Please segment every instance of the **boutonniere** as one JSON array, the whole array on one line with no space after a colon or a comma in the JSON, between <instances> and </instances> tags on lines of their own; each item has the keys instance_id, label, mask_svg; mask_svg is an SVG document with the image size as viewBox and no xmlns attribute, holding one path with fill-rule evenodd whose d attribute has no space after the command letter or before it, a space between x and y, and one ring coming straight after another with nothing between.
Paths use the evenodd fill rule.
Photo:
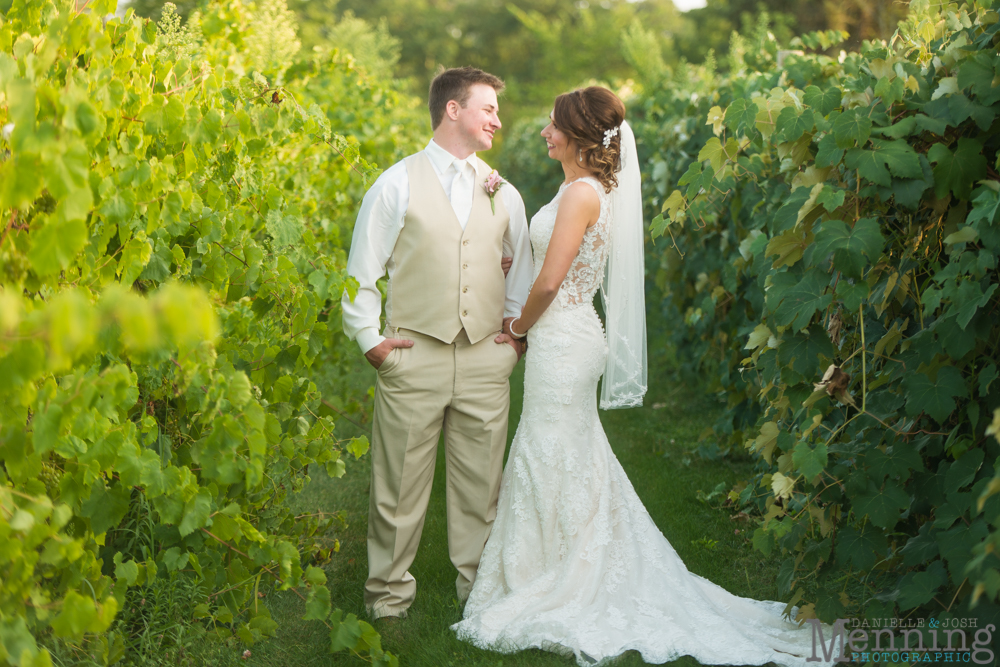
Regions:
<instances>
[{"instance_id":1,"label":"boutonniere","mask_svg":"<svg viewBox=\"0 0 1000 667\"><path fill-rule=\"evenodd\" d=\"M490 199L492 213L495 215L495 198L496 194L499 190L506 182L499 174L495 168L491 172L486 179L483 186Z\"/></svg>"}]
</instances>

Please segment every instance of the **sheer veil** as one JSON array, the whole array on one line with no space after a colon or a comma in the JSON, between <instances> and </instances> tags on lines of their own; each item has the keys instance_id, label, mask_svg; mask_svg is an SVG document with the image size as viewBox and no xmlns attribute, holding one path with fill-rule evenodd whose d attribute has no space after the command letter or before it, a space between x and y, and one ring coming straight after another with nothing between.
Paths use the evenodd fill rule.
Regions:
<instances>
[{"instance_id":1,"label":"sheer veil","mask_svg":"<svg viewBox=\"0 0 1000 667\"><path fill-rule=\"evenodd\" d=\"M601 408L605 410L640 406L647 388L647 365L644 296L644 226L642 214L641 179L634 134L626 121L620 126L621 140L621 170L618 174L618 186L610 193L611 247L601 292L606 319L608 354L602 385Z\"/></svg>"}]
</instances>

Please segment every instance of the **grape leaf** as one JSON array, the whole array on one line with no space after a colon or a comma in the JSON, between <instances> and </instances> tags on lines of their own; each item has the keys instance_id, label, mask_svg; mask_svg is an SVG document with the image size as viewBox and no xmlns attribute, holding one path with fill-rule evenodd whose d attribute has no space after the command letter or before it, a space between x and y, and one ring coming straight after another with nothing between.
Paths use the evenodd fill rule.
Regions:
<instances>
[{"instance_id":1,"label":"grape leaf","mask_svg":"<svg viewBox=\"0 0 1000 667\"><path fill-rule=\"evenodd\" d=\"M31 246L27 254L32 267L39 276L47 276L67 268L80 251L84 248L87 242L87 227L81 219L59 222L51 220L39 230L31 235Z\"/></svg>"},{"instance_id":2,"label":"grape leaf","mask_svg":"<svg viewBox=\"0 0 1000 667\"><path fill-rule=\"evenodd\" d=\"M302 620L318 620L323 621L330 615L331 607L330 593L327 587L323 585L315 585L309 592L305 604L305 613Z\"/></svg>"},{"instance_id":3,"label":"grape leaf","mask_svg":"<svg viewBox=\"0 0 1000 667\"><path fill-rule=\"evenodd\" d=\"M813 84L804 89L804 100L805 104L814 109L823 116L827 116L835 109L840 107L842 94L840 90L833 86L823 90Z\"/></svg>"},{"instance_id":4,"label":"grape leaf","mask_svg":"<svg viewBox=\"0 0 1000 667\"><path fill-rule=\"evenodd\" d=\"M814 270L807 273L800 281L796 282L794 277L787 273L776 276L768 294L768 300L779 303L773 311L777 324L797 330L806 327L816 311L829 305L833 295L825 292L830 278L820 271ZM780 276L788 276L779 280Z\"/></svg>"},{"instance_id":5,"label":"grape leaf","mask_svg":"<svg viewBox=\"0 0 1000 667\"><path fill-rule=\"evenodd\" d=\"M924 411L941 424L954 410L956 405L954 398L966 392L965 384L960 372L954 366L944 366L938 370L936 381L932 381L925 373L917 371L909 374L902 380L907 394L906 411L909 416L915 417Z\"/></svg>"},{"instance_id":6,"label":"grape leaf","mask_svg":"<svg viewBox=\"0 0 1000 667\"><path fill-rule=\"evenodd\" d=\"M948 582L948 576L943 564L939 560L933 562L925 572L908 573L901 579L897 589L899 593L897 600L901 611L914 608L926 603L933 599L939 587Z\"/></svg>"},{"instance_id":7,"label":"grape leaf","mask_svg":"<svg viewBox=\"0 0 1000 667\"><path fill-rule=\"evenodd\" d=\"M842 220L827 220L822 223L821 229L817 231L813 257L821 259L827 257L830 253L834 252L834 266L848 276L860 280L865 264L875 262L881 254L885 243L877 222L871 218L862 218L856 222L852 230Z\"/></svg>"},{"instance_id":8,"label":"grape leaf","mask_svg":"<svg viewBox=\"0 0 1000 667\"><path fill-rule=\"evenodd\" d=\"M896 482L888 481L882 491L871 482L867 491L855 498L853 509L859 516L868 515L873 524L884 529L890 529L898 522L901 512L910 506L910 497Z\"/></svg>"},{"instance_id":9,"label":"grape leaf","mask_svg":"<svg viewBox=\"0 0 1000 667\"><path fill-rule=\"evenodd\" d=\"M807 132L811 132L814 127L814 117L812 109L806 109L800 113L796 110L794 106L784 107L780 113L776 122L775 130L777 139L784 142L792 142L797 140Z\"/></svg>"},{"instance_id":10,"label":"grape leaf","mask_svg":"<svg viewBox=\"0 0 1000 667\"><path fill-rule=\"evenodd\" d=\"M820 442L812 446L806 441L801 441L795 445L792 455L792 460L797 470L801 473L808 479L813 479L822 472L827 465L828 461L828 456L827 447L824 443Z\"/></svg>"},{"instance_id":11,"label":"grape leaf","mask_svg":"<svg viewBox=\"0 0 1000 667\"><path fill-rule=\"evenodd\" d=\"M191 533L195 530L206 525L209 519L212 505L212 498L208 488L200 487L198 493L185 503L183 519L178 527L181 536L185 536Z\"/></svg>"},{"instance_id":12,"label":"grape leaf","mask_svg":"<svg viewBox=\"0 0 1000 667\"><path fill-rule=\"evenodd\" d=\"M970 138L963 137L958 140L958 149L953 153L945 145L938 143L933 144L927 154L929 161L936 164L933 170L935 181L935 192L940 199L946 196L950 190L960 199L968 200L971 194L973 184L986 176L987 160L981 153L982 143Z\"/></svg>"},{"instance_id":13,"label":"grape leaf","mask_svg":"<svg viewBox=\"0 0 1000 667\"><path fill-rule=\"evenodd\" d=\"M831 167L839 163L843 157L844 153L844 149L839 147L833 134L828 134L818 143L818 150L815 160L817 167Z\"/></svg>"},{"instance_id":14,"label":"grape leaf","mask_svg":"<svg viewBox=\"0 0 1000 667\"><path fill-rule=\"evenodd\" d=\"M846 525L838 530L836 550L837 559L843 562L848 562L860 571L869 571L879 561L883 559L888 545L883 533L869 525L860 532L852 526Z\"/></svg>"},{"instance_id":15,"label":"grape leaf","mask_svg":"<svg viewBox=\"0 0 1000 667\"><path fill-rule=\"evenodd\" d=\"M118 525L124 517L128 509L131 489L120 483L108 488L102 483L94 486L89 497L83 504L81 508L81 515L90 518L91 529L95 535L99 535Z\"/></svg>"},{"instance_id":16,"label":"grape leaf","mask_svg":"<svg viewBox=\"0 0 1000 667\"><path fill-rule=\"evenodd\" d=\"M868 109L858 107L847 111L839 115L833 125L833 133L838 147L847 149L856 146L863 146L870 136L872 128L872 122L867 115Z\"/></svg>"}]
</instances>

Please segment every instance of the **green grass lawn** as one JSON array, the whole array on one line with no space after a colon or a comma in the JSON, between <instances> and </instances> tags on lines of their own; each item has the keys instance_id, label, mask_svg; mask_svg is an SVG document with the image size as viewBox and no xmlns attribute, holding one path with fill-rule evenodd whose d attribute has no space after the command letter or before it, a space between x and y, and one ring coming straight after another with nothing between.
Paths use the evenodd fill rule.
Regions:
<instances>
[{"instance_id":1,"label":"green grass lawn","mask_svg":"<svg viewBox=\"0 0 1000 667\"><path fill-rule=\"evenodd\" d=\"M664 364L653 362L650 374L650 389L643 408L600 413L613 448L648 511L690 569L739 595L775 600L777 563L751 550L752 527L746 520L732 520L733 513L698 499L698 492L710 493L721 481L728 486L749 476L751 464L745 457L706 460L695 454L699 434L716 419L719 408L711 400L661 369ZM448 626L462 618L454 587L456 574L448 558L445 506L444 446L438 451L438 461L428 514L418 554L411 570L417 581L417 597L396 637L383 639L383 647L400 657L401 666L522 667L573 665L572 659L534 650L507 656L482 650L456 640ZM366 619L362 590L367 573L366 544L370 456L349 462L346 476L333 480L317 469L310 482L293 500L297 512L346 511L348 527L334 534L341 547L326 568L333 606ZM312 665L362 665L361 661L345 654L327 654L328 632L321 622L302 622L303 604L293 593L271 593L265 599L279 625L277 637L251 647L251 658L240 660L244 647L218 647L211 662L221 665L247 665L293 667ZM512 439L521 410L523 363L517 366L511 380L512 394L508 442ZM375 381L375 373L360 358L351 380L362 392ZM366 434L365 425L338 421L341 438ZM637 654L627 654L618 664L624 667L644 664ZM691 658L673 664L696 665Z\"/></svg>"}]
</instances>

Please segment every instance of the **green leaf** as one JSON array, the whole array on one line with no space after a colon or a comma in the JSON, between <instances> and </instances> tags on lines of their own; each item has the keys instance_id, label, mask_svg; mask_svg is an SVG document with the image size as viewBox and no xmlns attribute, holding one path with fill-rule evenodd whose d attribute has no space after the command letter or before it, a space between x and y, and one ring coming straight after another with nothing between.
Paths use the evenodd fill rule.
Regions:
<instances>
[{"instance_id":1,"label":"green leaf","mask_svg":"<svg viewBox=\"0 0 1000 667\"><path fill-rule=\"evenodd\" d=\"M833 86L823 90L813 84L804 89L804 103L823 116L827 116L834 110L840 107L842 94L840 90Z\"/></svg>"},{"instance_id":2,"label":"green leaf","mask_svg":"<svg viewBox=\"0 0 1000 667\"><path fill-rule=\"evenodd\" d=\"M197 529L203 527L207 524L211 512L212 500L211 493L207 488L201 487L196 495L186 502L184 509L184 516L178 528L181 536L185 536L191 533Z\"/></svg>"},{"instance_id":3,"label":"green leaf","mask_svg":"<svg viewBox=\"0 0 1000 667\"><path fill-rule=\"evenodd\" d=\"M28 629L24 618L19 616L8 617L0 621L0 659L4 658L4 653L11 658L22 658L26 654L33 657L39 653L35 638ZM12 661L7 664L18 664Z\"/></svg>"},{"instance_id":4,"label":"green leaf","mask_svg":"<svg viewBox=\"0 0 1000 667\"><path fill-rule=\"evenodd\" d=\"M138 278L149 261L152 253L152 248L149 242L144 238L135 237L128 241L124 246L117 270L123 286L131 286Z\"/></svg>"},{"instance_id":5,"label":"green leaf","mask_svg":"<svg viewBox=\"0 0 1000 667\"><path fill-rule=\"evenodd\" d=\"M966 392L965 384L960 372L954 366L944 366L938 370L935 382L924 373L919 371L907 374L903 381L907 396L906 411L909 416L915 417L924 411L938 422L943 423L956 407L954 398Z\"/></svg>"},{"instance_id":6,"label":"green leaf","mask_svg":"<svg viewBox=\"0 0 1000 667\"><path fill-rule=\"evenodd\" d=\"M963 137L958 140L958 149L953 153L941 143L934 143L926 155L935 166L933 170L935 181L935 192L940 199L946 196L950 190L960 199L968 200L975 182L985 177L987 164L986 158L981 154L982 144L976 140Z\"/></svg>"},{"instance_id":7,"label":"green leaf","mask_svg":"<svg viewBox=\"0 0 1000 667\"><path fill-rule=\"evenodd\" d=\"M741 135L752 136L757 132L755 127L756 119L759 110L755 102L751 99L737 98L730 105L726 110L725 117L725 124L727 128L737 136Z\"/></svg>"},{"instance_id":8,"label":"green leaf","mask_svg":"<svg viewBox=\"0 0 1000 667\"><path fill-rule=\"evenodd\" d=\"M32 420L34 449L37 454L43 454L54 449L57 445L60 434L63 411L62 405L52 403L45 410L35 415Z\"/></svg>"},{"instance_id":9,"label":"green leaf","mask_svg":"<svg viewBox=\"0 0 1000 667\"><path fill-rule=\"evenodd\" d=\"M358 459L368 451L369 447L369 443L367 437L363 436L358 436L360 437L353 438L348 444L346 448L348 452L354 455L356 460Z\"/></svg>"},{"instance_id":10,"label":"green leaf","mask_svg":"<svg viewBox=\"0 0 1000 667\"><path fill-rule=\"evenodd\" d=\"M973 280L965 280L960 284L952 304L952 309L957 310L956 317L956 322L961 329L965 330L976 312L987 305L998 288L998 284L995 283L989 286L984 293L981 289L978 282Z\"/></svg>"},{"instance_id":11,"label":"green leaf","mask_svg":"<svg viewBox=\"0 0 1000 667\"><path fill-rule=\"evenodd\" d=\"M188 563L190 554L186 551L182 551L180 548L175 546L165 550L162 554L162 560L164 565L168 571L178 571L185 567Z\"/></svg>"},{"instance_id":12,"label":"green leaf","mask_svg":"<svg viewBox=\"0 0 1000 667\"><path fill-rule=\"evenodd\" d=\"M807 441L801 441L796 444L792 454L792 460L797 470L801 473L808 479L813 479L823 471L827 465L828 461L828 454L826 444L820 442L811 447Z\"/></svg>"},{"instance_id":13,"label":"green leaf","mask_svg":"<svg viewBox=\"0 0 1000 667\"><path fill-rule=\"evenodd\" d=\"M978 389L980 398L985 398L989 392L989 388L992 383L998 376L998 370L995 363L990 362L981 370L978 376Z\"/></svg>"},{"instance_id":14,"label":"green leaf","mask_svg":"<svg viewBox=\"0 0 1000 667\"><path fill-rule=\"evenodd\" d=\"M269 235L273 238L276 245L280 247L295 244L300 239L302 232L302 224L300 220L291 216L285 215L275 209L273 209L268 212L266 219L266 228Z\"/></svg>"},{"instance_id":15,"label":"green leaf","mask_svg":"<svg viewBox=\"0 0 1000 667\"><path fill-rule=\"evenodd\" d=\"M783 341L778 348L778 362L784 368L790 368L805 378L811 378L821 374L820 357L831 358L833 354L833 347L828 335L821 327L814 325L806 334L796 333L790 336L786 333L783 337Z\"/></svg>"},{"instance_id":16,"label":"green leaf","mask_svg":"<svg viewBox=\"0 0 1000 667\"><path fill-rule=\"evenodd\" d=\"M119 483L109 488L102 483L93 487L90 496L83 504L80 512L81 516L89 518L92 532L96 535L103 534L120 523L128 510L131 493L131 489Z\"/></svg>"},{"instance_id":17,"label":"green leaf","mask_svg":"<svg viewBox=\"0 0 1000 667\"><path fill-rule=\"evenodd\" d=\"M354 649L361 638L362 630L355 615L350 613L341 621L342 611L338 609L333 612L329 618L330 632L330 652L335 653L341 651Z\"/></svg>"},{"instance_id":18,"label":"green leaf","mask_svg":"<svg viewBox=\"0 0 1000 667\"><path fill-rule=\"evenodd\" d=\"M844 148L850 148L856 145L863 146L870 136L872 128L872 122L868 116L868 109L858 107L847 111L838 116L833 125L833 134L839 147Z\"/></svg>"},{"instance_id":19,"label":"green leaf","mask_svg":"<svg viewBox=\"0 0 1000 667\"><path fill-rule=\"evenodd\" d=\"M305 604L305 613L302 620L324 620L329 616L331 609L330 593L326 586L322 585L317 585L309 591Z\"/></svg>"},{"instance_id":20,"label":"green leaf","mask_svg":"<svg viewBox=\"0 0 1000 667\"><path fill-rule=\"evenodd\" d=\"M833 295L825 292L830 278L820 271L813 270L808 273L796 284L794 276L787 274L780 274L776 276L767 298L778 303L774 313L776 323L797 330L805 328L816 311L828 307Z\"/></svg>"},{"instance_id":21,"label":"green leaf","mask_svg":"<svg viewBox=\"0 0 1000 667\"><path fill-rule=\"evenodd\" d=\"M990 54L981 52L963 61L959 68L957 80L958 87L963 90L971 88L982 103L990 105L1000 100L1000 88L994 82L996 76L995 67Z\"/></svg>"},{"instance_id":22,"label":"green leaf","mask_svg":"<svg viewBox=\"0 0 1000 667\"><path fill-rule=\"evenodd\" d=\"M753 350L765 345L772 335L772 333L766 325L761 323L756 325L755 329L751 333L747 343L743 349Z\"/></svg>"},{"instance_id":23,"label":"green leaf","mask_svg":"<svg viewBox=\"0 0 1000 667\"><path fill-rule=\"evenodd\" d=\"M31 235L31 246L28 252L28 257L35 272L40 276L47 276L67 268L87 243L87 229L85 223L80 219L60 222L51 220L40 229Z\"/></svg>"},{"instance_id":24,"label":"green leaf","mask_svg":"<svg viewBox=\"0 0 1000 667\"><path fill-rule=\"evenodd\" d=\"M827 134L819 143L815 162L818 167L830 167L840 163L844 154L844 149L839 147L833 134Z\"/></svg>"},{"instance_id":25,"label":"green leaf","mask_svg":"<svg viewBox=\"0 0 1000 667\"><path fill-rule=\"evenodd\" d=\"M135 584L139 572L137 563L133 560L122 563L122 555L119 551L114 557L115 567L115 575L116 579L123 581L127 586L131 586Z\"/></svg>"},{"instance_id":26,"label":"green leaf","mask_svg":"<svg viewBox=\"0 0 1000 667\"><path fill-rule=\"evenodd\" d=\"M57 636L67 638L80 638L98 619L97 611L93 599L88 596L83 596L71 589L63 600L61 611L57 617L52 621L51 626Z\"/></svg>"},{"instance_id":27,"label":"green leaf","mask_svg":"<svg viewBox=\"0 0 1000 667\"><path fill-rule=\"evenodd\" d=\"M891 180L889 172L879 154L873 151L856 148L852 148L846 154L845 163L848 168L858 170L861 177L871 182L886 186L890 186Z\"/></svg>"},{"instance_id":28,"label":"green leaf","mask_svg":"<svg viewBox=\"0 0 1000 667\"><path fill-rule=\"evenodd\" d=\"M813 257L821 260L834 252L834 266L848 276L857 279L862 277L864 267L869 263L874 263L881 255L885 242L877 222L871 218L862 218L856 222L852 230L841 220L827 220L823 222L821 228L816 235Z\"/></svg>"},{"instance_id":29,"label":"green leaf","mask_svg":"<svg viewBox=\"0 0 1000 667\"><path fill-rule=\"evenodd\" d=\"M974 227L968 226L964 226L958 230L948 235L944 238L943 242L948 245L951 245L959 243L974 242L978 237L978 232Z\"/></svg>"},{"instance_id":30,"label":"green leaf","mask_svg":"<svg viewBox=\"0 0 1000 667\"><path fill-rule=\"evenodd\" d=\"M765 252L765 257L777 256L772 265L773 269L783 266L792 266L802 258L804 251L812 235L802 230L793 228L775 236L768 242Z\"/></svg>"},{"instance_id":31,"label":"green leaf","mask_svg":"<svg viewBox=\"0 0 1000 667\"><path fill-rule=\"evenodd\" d=\"M775 130L775 140L783 142L794 142L808 132L812 131L814 127L814 112L810 109L806 109L800 113L792 106L783 108L776 121Z\"/></svg>"},{"instance_id":32,"label":"green leaf","mask_svg":"<svg viewBox=\"0 0 1000 667\"><path fill-rule=\"evenodd\" d=\"M854 510L859 516L868 515L873 524L884 529L890 529L898 522L901 512L910 506L910 496L896 483L890 480L881 491L871 482L867 491L855 499L853 506Z\"/></svg>"},{"instance_id":33,"label":"green leaf","mask_svg":"<svg viewBox=\"0 0 1000 667\"><path fill-rule=\"evenodd\" d=\"M773 549L775 541L773 535L758 527L755 529L752 540L754 549L760 551L766 556L770 556Z\"/></svg>"},{"instance_id":34,"label":"green leaf","mask_svg":"<svg viewBox=\"0 0 1000 667\"><path fill-rule=\"evenodd\" d=\"M975 103L964 95L960 94L952 95L948 100L948 106L952 116L952 119L956 125L960 124L970 117L974 120L979 129L985 131L989 129L997 114L991 109Z\"/></svg>"},{"instance_id":35,"label":"green leaf","mask_svg":"<svg viewBox=\"0 0 1000 667\"><path fill-rule=\"evenodd\" d=\"M888 545L883 533L870 525L866 525L860 532L849 524L838 530L836 544L836 554L839 561L850 564L860 571L870 571L875 564L884 558Z\"/></svg>"},{"instance_id":36,"label":"green leaf","mask_svg":"<svg viewBox=\"0 0 1000 667\"><path fill-rule=\"evenodd\" d=\"M845 309L852 312L857 310L860 305L869 296L870 288L866 282L860 281L852 284L847 280L842 280L838 282L836 289L836 295L842 302Z\"/></svg>"},{"instance_id":37,"label":"green leaf","mask_svg":"<svg viewBox=\"0 0 1000 667\"><path fill-rule=\"evenodd\" d=\"M918 155L906 141L897 141L873 139L872 143L877 153L893 175L902 178L918 178L922 176L922 171Z\"/></svg>"},{"instance_id":38,"label":"green leaf","mask_svg":"<svg viewBox=\"0 0 1000 667\"><path fill-rule=\"evenodd\" d=\"M960 458L949 465L945 474L944 490L946 494L953 494L973 482L984 461L985 452L981 449L973 449L963 454Z\"/></svg>"},{"instance_id":39,"label":"green leaf","mask_svg":"<svg viewBox=\"0 0 1000 667\"><path fill-rule=\"evenodd\" d=\"M324 571L320 568L313 566L309 566L306 570L303 576L303 579L310 584L318 586L325 585L327 581L327 577ZM323 618L326 618L325 614Z\"/></svg>"},{"instance_id":40,"label":"green leaf","mask_svg":"<svg viewBox=\"0 0 1000 667\"><path fill-rule=\"evenodd\" d=\"M245 373L237 371L229 379L227 397L231 404L237 409L241 409L249 403L252 397L251 390L251 384Z\"/></svg>"},{"instance_id":41,"label":"green leaf","mask_svg":"<svg viewBox=\"0 0 1000 667\"><path fill-rule=\"evenodd\" d=\"M932 522L926 522L920 528L917 534L909 538L901 551L905 565L911 567L928 562L939 555L939 549L932 532Z\"/></svg>"},{"instance_id":42,"label":"green leaf","mask_svg":"<svg viewBox=\"0 0 1000 667\"><path fill-rule=\"evenodd\" d=\"M924 572L908 573L902 578L897 588L899 594L897 601L901 611L911 609L927 603L932 600L940 587L947 582L948 576L943 564L939 561L934 561Z\"/></svg>"}]
</instances>

